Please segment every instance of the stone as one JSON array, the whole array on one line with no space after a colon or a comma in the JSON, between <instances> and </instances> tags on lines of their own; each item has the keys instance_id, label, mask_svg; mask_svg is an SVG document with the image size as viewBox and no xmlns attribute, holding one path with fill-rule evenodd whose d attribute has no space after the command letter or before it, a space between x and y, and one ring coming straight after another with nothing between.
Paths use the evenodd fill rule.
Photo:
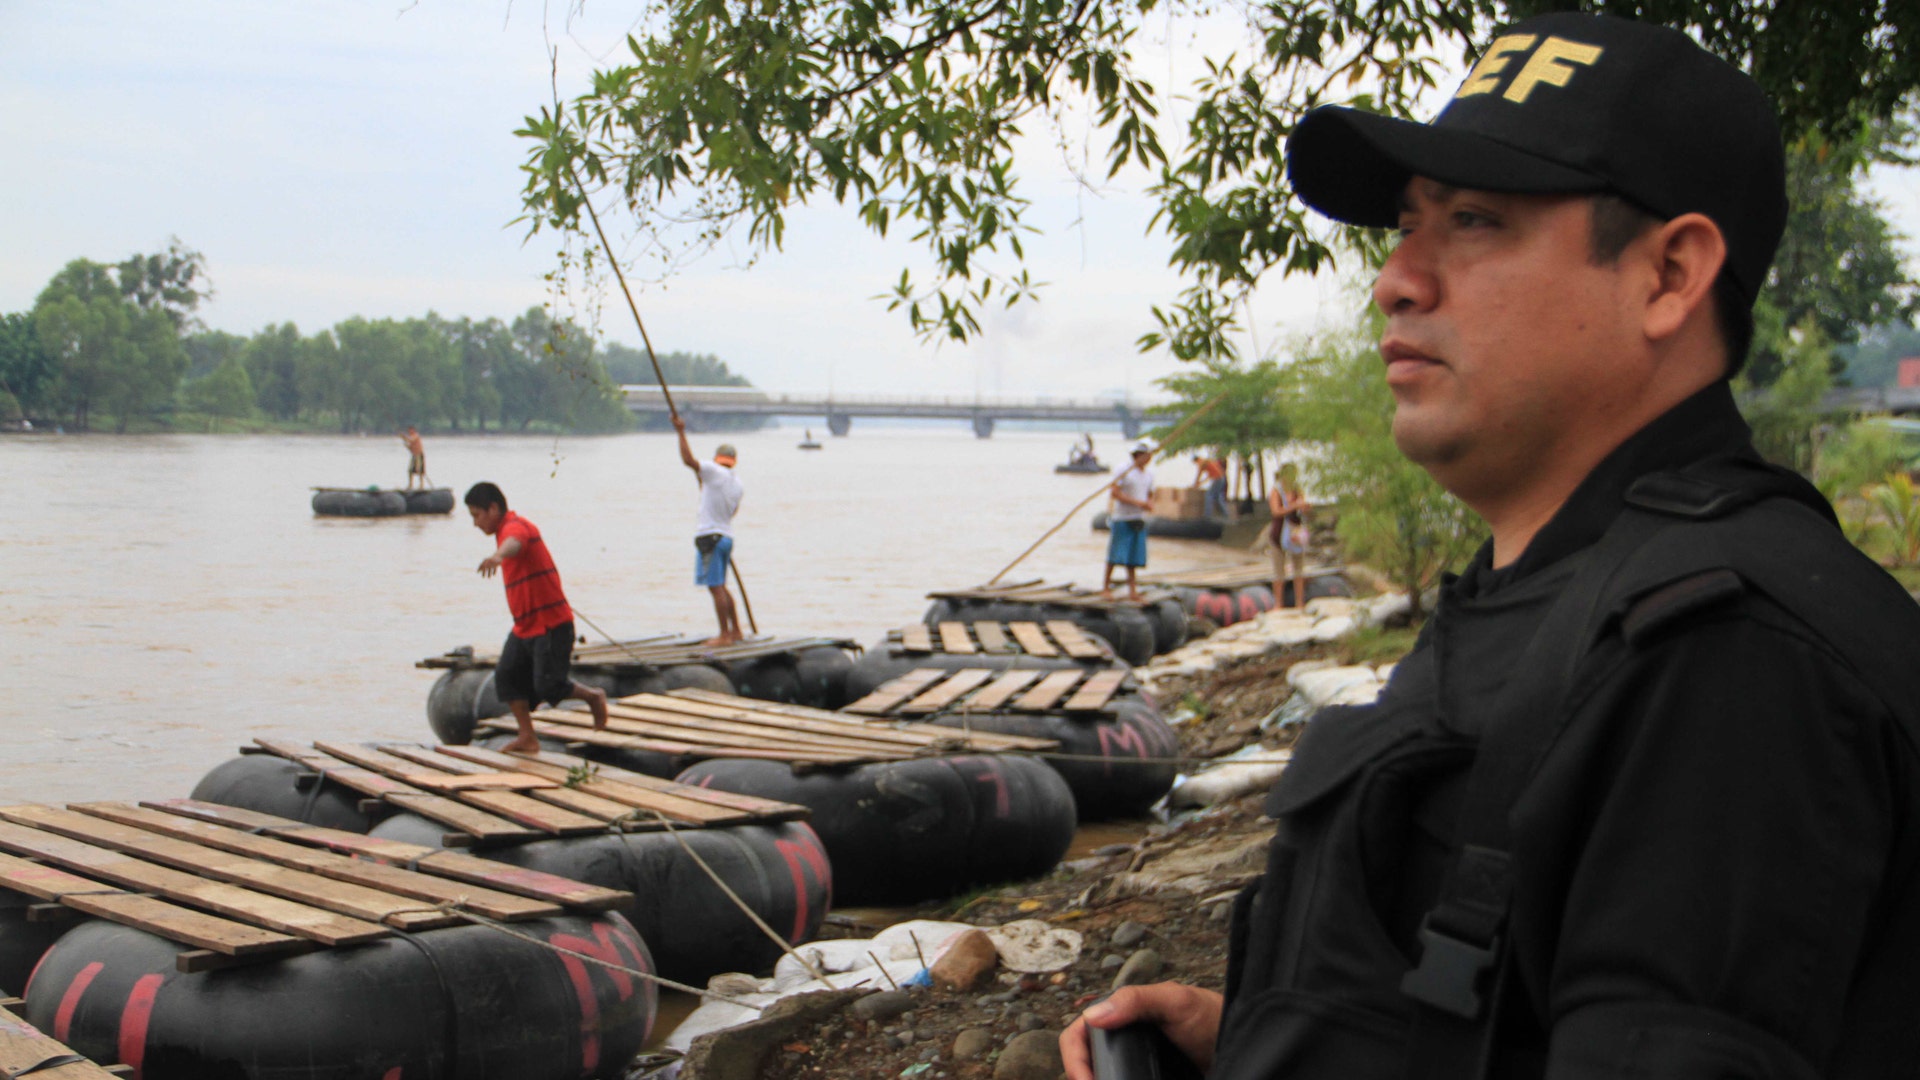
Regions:
<instances>
[{"instance_id":1,"label":"stone","mask_svg":"<svg viewBox=\"0 0 1920 1080\"><path fill-rule=\"evenodd\" d=\"M1015 1036L1008 1042L994 1068L992 1080L1058 1080L1064 1069L1057 1036L1047 1030L1029 1030Z\"/></svg>"},{"instance_id":2,"label":"stone","mask_svg":"<svg viewBox=\"0 0 1920 1080\"><path fill-rule=\"evenodd\" d=\"M993 940L984 931L968 930L958 935L951 941L943 955L929 968L929 976L934 986L962 992L968 992L978 989L990 980L999 962L999 954Z\"/></svg>"},{"instance_id":3,"label":"stone","mask_svg":"<svg viewBox=\"0 0 1920 1080\"><path fill-rule=\"evenodd\" d=\"M1102 957L1099 967L1104 971L1118 970L1125 962L1125 958L1116 953L1110 953Z\"/></svg>"},{"instance_id":4,"label":"stone","mask_svg":"<svg viewBox=\"0 0 1920 1080\"><path fill-rule=\"evenodd\" d=\"M990 1030L983 1028L971 1028L962 1031L956 1036L951 1048L951 1054L954 1059L961 1061L973 1060L983 1057L992 1049L993 1037Z\"/></svg>"},{"instance_id":5,"label":"stone","mask_svg":"<svg viewBox=\"0 0 1920 1080\"><path fill-rule=\"evenodd\" d=\"M1148 928L1139 922L1129 920L1123 923L1112 932L1111 941L1113 947L1119 949L1130 949L1144 940L1148 933Z\"/></svg>"},{"instance_id":6,"label":"stone","mask_svg":"<svg viewBox=\"0 0 1920 1080\"><path fill-rule=\"evenodd\" d=\"M1027 973L1049 973L1067 968L1079 958L1085 941L1079 932L1054 926L1039 920L1025 918L986 930L985 934L996 948L1000 964L1011 971Z\"/></svg>"},{"instance_id":7,"label":"stone","mask_svg":"<svg viewBox=\"0 0 1920 1080\"><path fill-rule=\"evenodd\" d=\"M895 1019L912 1008L912 998L905 990L888 990L869 994L854 1003L850 1010L857 1017L872 1022L885 1022Z\"/></svg>"},{"instance_id":8,"label":"stone","mask_svg":"<svg viewBox=\"0 0 1920 1080\"><path fill-rule=\"evenodd\" d=\"M745 1024L696 1037L690 1045L679 1074L681 1080L758 1080L769 1057L778 1046L824 1019L873 994L862 988L795 994L775 1002L760 1017Z\"/></svg>"},{"instance_id":9,"label":"stone","mask_svg":"<svg viewBox=\"0 0 1920 1080\"><path fill-rule=\"evenodd\" d=\"M1124 986L1145 984L1156 981L1160 976L1164 968L1164 961L1157 951L1150 948L1143 948L1132 954L1116 976L1112 984L1113 989L1118 989Z\"/></svg>"},{"instance_id":10,"label":"stone","mask_svg":"<svg viewBox=\"0 0 1920 1080\"><path fill-rule=\"evenodd\" d=\"M1021 1013L1015 1025L1023 1032L1035 1031L1044 1029L1047 1024L1036 1014L1031 1012Z\"/></svg>"}]
</instances>

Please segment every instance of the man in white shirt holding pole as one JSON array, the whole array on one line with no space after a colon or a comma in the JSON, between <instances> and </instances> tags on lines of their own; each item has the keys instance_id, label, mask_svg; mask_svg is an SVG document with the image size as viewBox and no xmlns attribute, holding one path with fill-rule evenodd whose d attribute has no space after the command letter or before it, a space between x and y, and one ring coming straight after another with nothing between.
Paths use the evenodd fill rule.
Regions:
<instances>
[{"instance_id":1,"label":"man in white shirt holding pole","mask_svg":"<svg viewBox=\"0 0 1920 1080\"><path fill-rule=\"evenodd\" d=\"M1146 518L1152 507L1153 475L1149 467L1153 454L1151 442L1141 441L1132 448L1132 464L1112 482L1109 520L1110 538L1102 595L1112 596L1114 570L1119 566L1125 566L1129 600L1141 599L1136 579L1137 569L1146 566Z\"/></svg>"},{"instance_id":2,"label":"man in white shirt holding pole","mask_svg":"<svg viewBox=\"0 0 1920 1080\"><path fill-rule=\"evenodd\" d=\"M696 585L706 587L711 595L720 629L718 636L706 641L708 645L721 646L740 642L742 638L735 602L727 585L727 575L733 543L731 521L739 505L744 490L734 471L737 450L730 444L721 444L711 462L701 462L694 455L686 436L684 420L676 414L672 419L679 438L679 450L682 462L696 473L701 489L695 536L696 554Z\"/></svg>"}]
</instances>

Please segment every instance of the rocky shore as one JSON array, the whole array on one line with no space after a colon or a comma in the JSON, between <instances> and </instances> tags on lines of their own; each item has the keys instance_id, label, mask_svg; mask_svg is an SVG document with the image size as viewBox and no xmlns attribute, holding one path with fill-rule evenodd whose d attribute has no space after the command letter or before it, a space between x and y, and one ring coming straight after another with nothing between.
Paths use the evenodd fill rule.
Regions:
<instances>
[{"instance_id":1,"label":"rocky shore","mask_svg":"<svg viewBox=\"0 0 1920 1080\"><path fill-rule=\"evenodd\" d=\"M1405 597L1313 600L1304 612L1276 611L1208 635L1137 670L1176 724L1186 773L1169 797L1169 821L1143 824L1141 838L1068 861L1045 878L997 888L915 913L920 920L885 930L870 940L817 941L782 962L772 979L720 975L711 987L753 1007L702 1006L677 1037L668 1043L687 1051L679 1062L642 1062L629 1076L685 1080L960 1080L1052 1080L1061 1075L1056 1036L1089 1001L1123 984L1175 979L1217 989L1224 985L1228 912L1234 895L1260 873L1272 825L1261 813L1262 794L1281 769L1305 717L1321 704L1370 700L1391 664L1413 641ZM849 935L868 931L840 924L833 929Z\"/></svg>"}]
</instances>

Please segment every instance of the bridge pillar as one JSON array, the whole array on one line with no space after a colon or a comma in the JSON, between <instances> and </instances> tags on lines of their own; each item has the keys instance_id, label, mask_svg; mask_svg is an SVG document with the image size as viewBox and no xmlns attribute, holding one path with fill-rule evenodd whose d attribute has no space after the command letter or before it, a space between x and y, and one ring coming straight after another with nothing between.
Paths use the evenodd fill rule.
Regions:
<instances>
[{"instance_id":1,"label":"bridge pillar","mask_svg":"<svg viewBox=\"0 0 1920 1080\"><path fill-rule=\"evenodd\" d=\"M977 413L972 419L972 426L977 438L986 439L992 436L995 422L993 417Z\"/></svg>"},{"instance_id":2,"label":"bridge pillar","mask_svg":"<svg viewBox=\"0 0 1920 1080\"><path fill-rule=\"evenodd\" d=\"M1141 418L1131 410L1123 409L1120 416L1122 431L1125 438L1129 440L1134 440L1139 438L1143 429Z\"/></svg>"},{"instance_id":3,"label":"bridge pillar","mask_svg":"<svg viewBox=\"0 0 1920 1080\"><path fill-rule=\"evenodd\" d=\"M850 431L852 418L850 415L829 413L827 417L828 428L831 435L838 437L846 437Z\"/></svg>"}]
</instances>

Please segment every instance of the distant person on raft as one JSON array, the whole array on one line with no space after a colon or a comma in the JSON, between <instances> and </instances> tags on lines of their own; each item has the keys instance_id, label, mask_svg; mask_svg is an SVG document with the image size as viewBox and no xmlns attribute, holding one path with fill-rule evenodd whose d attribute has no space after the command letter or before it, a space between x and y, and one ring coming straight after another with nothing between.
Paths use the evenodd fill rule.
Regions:
<instances>
[{"instance_id":1,"label":"distant person on raft","mask_svg":"<svg viewBox=\"0 0 1920 1080\"><path fill-rule=\"evenodd\" d=\"M410 425L400 437L410 453L410 459L406 489L413 490L416 486L416 476L420 488L427 488L431 486L427 476L423 444L416 427Z\"/></svg>"},{"instance_id":2,"label":"distant person on raft","mask_svg":"<svg viewBox=\"0 0 1920 1080\"><path fill-rule=\"evenodd\" d=\"M732 523L744 490L734 471L737 455L734 445L721 443L712 462L700 462L694 455L687 438L684 419L677 414L671 419L678 435L681 461L696 474L701 488L694 540L696 548L695 585L709 589L721 632L705 644L723 647L743 640L736 605L726 582L733 546Z\"/></svg>"},{"instance_id":3,"label":"distant person on raft","mask_svg":"<svg viewBox=\"0 0 1920 1080\"><path fill-rule=\"evenodd\" d=\"M1153 454L1151 442L1141 441L1132 448L1132 464L1115 479L1110 488L1111 497L1109 519L1110 539L1103 583L1103 595L1112 596L1114 570L1120 566L1125 566L1129 600L1141 600L1136 578L1137 570L1146 565L1147 549L1146 531L1147 517L1152 508L1153 474L1149 467Z\"/></svg>"},{"instance_id":4,"label":"distant person on raft","mask_svg":"<svg viewBox=\"0 0 1920 1080\"><path fill-rule=\"evenodd\" d=\"M496 694L509 706L518 726L517 737L503 749L509 753L531 754L540 751L531 716L533 706L573 698L587 702L596 729L607 726L607 700L605 691L570 680L570 669L574 635L573 614L564 594L559 574L536 525L509 510L503 492L491 482L476 483L463 498L476 528L497 540L497 549L479 564L478 573L487 578L501 570L508 604L514 622L495 667Z\"/></svg>"}]
</instances>

